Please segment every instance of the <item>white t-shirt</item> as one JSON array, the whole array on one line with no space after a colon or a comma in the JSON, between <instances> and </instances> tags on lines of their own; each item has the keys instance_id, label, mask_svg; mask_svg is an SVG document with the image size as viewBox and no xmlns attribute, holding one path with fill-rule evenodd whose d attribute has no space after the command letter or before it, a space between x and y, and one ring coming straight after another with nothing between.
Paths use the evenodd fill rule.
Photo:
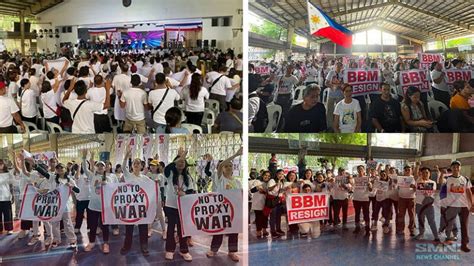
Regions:
<instances>
[{"instance_id":1,"label":"white t-shirt","mask_svg":"<svg viewBox=\"0 0 474 266\"><path fill-rule=\"evenodd\" d=\"M349 104L345 103L344 99L337 103L333 115L339 115L339 128L342 133L354 133L357 123L357 113L362 111L361 110L358 100L354 99Z\"/></svg>"},{"instance_id":2,"label":"white t-shirt","mask_svg":"<svg viewBox=\"0 0 474 266\"><path fill-rule=\"evenodd\" d=\"M31 76L30 78L29 76L29 80L31 85L30 89L31 89L35 92L37 96L40 95L40 90L39 85L40 87L39 81L39 77L35 76Z\"/></svg>"},{"instance_id":3,"label":"white t-shirt","mask_svg":"<svg viewBox=\"0 0 474 266\"><path fill-rule=\"evenodd\" d=\"M89 200L90 198L91 191L90 190L90 179L86 176L88 175L82 174L84 175L80 175L76 180L76 183L79 189L80 189L80 193L76 194L76 199L82 201Z\"/></svg>"},{"instance_id":4,"label":"white t-shirt","mask_svg":"<svg viewBox=\"0 0 474 266\"><path fill-rule=\"evenodd\" d=\"M13 118L12 114L13 114L19 111L19 109L17 105L13 99L8 97L8 96L3 95L5 96L0 96L0 128L2 128L9 127L13 125Z\"/></svg>"},{"instance_id":5,"label":"white t-shirt","mask_svg":"<svg viewBox=\"0 0 474 266\"><path fill-rule=\"evenodd\" d=\"M93 78L89 77L81 77L76 81L83 81L87 87L87 88L91 88L93 85Z\"/></svg>"},{"instance_id":6,"label":"white t-shirt","mask_svg":"<svg viewBox=\"0 0 474 266\"><path fill-rule=\"evenodd\" d=\"M205 106L205 100L209 98L209 94L206 88L202 87L201 88L196 99L195 100L191 99L190 94L189 86L187 86L183 88L182 93L182 97L185 102L185 111L190 112L204 112Z\"/></svg>"},{"instance_id":7,"label":"white t-shirt","mask_svg":"<svg viewBox=\"0 0 474 266\"><path fill-rule=\"evenodd\" d=\"M236 70L238 71L242 71L243 69L243 63L242 59L238 59L240 58L236 59L234 65Z\"/></svg>"},{"instance_id":8,"label":"white t-shirt","mask_svg":"<svg viewBox=\"0 0 474 266\"><path fill-rule=\"evenodd\" d=\"M214 81L218 79L221 76L222 76L212 88L210 89L210 93L219 95L224 96L226 96L228 88L229 89L233 87L229 78L223 74L218 75L220 76L217 76L211 80L210 81L210 87L214 82Z\"/></svg>"},{"instance_id":9,"label":"white t-shirt","mask_svg":"<svg viewBox=\"0 0 474 266\"><path fill-rule=\"evenodd\" d=\"M276 82L278 94L283 95L291 94L292 93L295 86L299 81L297 77L293 75L292 75L288 77L286 76L282 76L278 77L277 82Z\"/></svg>"},{"instance_id":10,"label":"white t-shirt","mask_svg":"<svg viewBox=\"0 0 474 266\"><path fill-rule=\"evenodd\" d=\"M318 79L318 73L319 73L318 69L317 69L313 67L312 67L307 70L307 75L306 82L316 82Z\"/></svg>"},{"instance_id":11,"label":"white t-shirt","mask_svg":"<svg viewBox=\"0 0 474 266\"><path fill-rule=\"evenodd\" d=\"M51 89L50 91L41 94L41 102L43 106L43 108L44 118L48 118L46 119L52 118L56 116L56 113L52 111L58 110L57 109L57 96L54 91L54 90Z\"/></svg>"},{"instance_id":12,"label":"white t-shirt","mask_svg":"<svg viewBox=\"0 0 474 266\"><path fill-rule=\"evenodd\" d=\"M171 86L171 88L175 88L179 86L180 84L180 82L171 77L166 77L166 80L169 81L169 82Z\"/></svg>"},{"instance_id":13,"label":"white t-shirt","mask_svg":"<svg viewBox=\"0 0 474 266\"><path fill-rule=\"evenodd\" d=\"M417 185L416 196L416 204L422 204L425 197L429 197L434 198L434 193L436 192L437 186L435 181L431 180L426 180L428 181L420 181L415 185Z\"/></svg>"},{"instance_id":14,"label":"white t-shirt","mask_svg":"<svg viewBox=\"0 0 474 266\"><path fill-rule=\"evenodd\" d=\"M13 82L10 82L8 86L7 93L8 97L12 98L13 100L13 96L14 94L18 96L19 85L15 82L11 81Z\"/></svg>"},{"instance_id":15,"label":"white t-shirt","mask_svg":"<svg viewBox=\"0 0 474 266\"><path fill-rule=\"evenodd\" d=\"M70 111L72 117L74 113L80 104L84 101L86 101L80 108L73 119L72 133L79 134L95 134L94 119L94 113L103 110L103 104L94 102L89 100L81 100L75 99L71 100L69 99L64 102L64 107Z\"/></svg>"},{"instance_id":16,"label":"white t-shirt","mask_svg":"<svg viewBox=\"0 0 474 266\"><path fill-rule=\"evenodd\" d=\"M369 201L369 192L368 188L369 178L368 176L363 176L361 177L357 176L352 179L354 179L354 183L353 188L354 186L353 195L353 200L360 201Z\"/></svg>"},{"instance_id":17,"label":"white t-shirt","mask_svg":"<svg viewBox=\"0 0 474 266\"><path fill-rule=\"evenodd\" d=\"M171 176L167 177L167 184L165 190L166 195L166 199L165 206L171 208L178 209L177 198L178 200L177 192L173 183L173 172L171 172ZM179 174L177 187L183 191L194 190L195 190L195 187L193 179L189 176L188 175L189 181L188 186L184 183L183 176Z\"/></svg>"},{"instance_id":18,"label":"white t-shirt","mask_svg":"<svg viewBox=\"0 0 474 266\"><path fill-rule=\"evenodd\" d=\"M10 185L14 183L15 181L13 174L11 172L8 172L4 173L0 173L0 201L11 201L11 195L12 197L10 190Z\"/></svg>"},{"instance_id":19,"label":"white t-shirt","mask_svg":"<svg viewBox=\"0 0 474 266\"><path fill-rule=\"evenodd\" d=\"M415 190L412 188L410 188L410 185L416 185L416 182L413 176L398 176L397 178L398 194L400 198L413 199L415 198L415 194L416 194Z\"/></svg>"},{"instance_id":20,"label":"white t-shirt","mask_svg":"<svg viewBox=\"0 0 474 266\"><path fill-rule=\"evenodd\" d=\"M114 76L113 80L112 85L115 90L116 94L119 90L120 91L124 92L125 91L131 87L131 77L125 74L119 74L115 76ZM119 120L124 121L125 119L125 109L120 107L119 100L120 102L120 97L116 97L115 99L114 108L114 116L116 120Z\"/></svg>"},{"instance_id":21,"label":"white t-shirt","mask_svg":"<svg viewBox=\"0 0 474 266\"><path fill-rule=\"evenodd\" d=\"M447 80L447 76L445 75L441 82L442 83L437 84L434 80L440 78L443 72L442 71L432 70L431 73L432 87L438 89L438 90L448 92L449 90L446 82Z\"/></svg>"},{"instance_id":22,"label":"white t-shirt","mask_svg":"<svg viewBox=\"0 0 474 266\"><path fill-rule=\"evenodd\" d=\"M214 188L215 188L214 192L222 192L226 190L231 190L242 189L242 185L240 181L238 179L234 178L230 179L223 176L220 176L222 177L213 180L216 184Z\"/></svg>"},{"instance_id":23,"label":"white t-shirt","mask_svg":"<svg viewBox=\"0 0 474 266\"><path fill-rule=\"evenodd\" d=\"M193 56L189 56L188 58L192 63L195 67L197 64L198 59L199 61L199 57L195 55Z\"/></svg>"},{"instance_id":24,"label":"white t-shirt","mask_svg":"<svg viewBox=\"0 0 474 266\"><path fill-rule=\"evenodd\" d=\"M86 94L86 98L92 101L93 102L98 103L105 104L106 94L106 89L103 87L93 87L89 89ZM103 115L105 115L109 112L105 109L102 110L94 113L96 114Z\"/></svg>"},{"instance_id":25,"label":"white t-shirt","mask_svg":"<svg viewBox=\"0 0 474 266\"><path fill-rule=\"evenodd\" d=\"M234 68L234 62L233 60L229 58L230 59L227 59L226 63L226 67L229 69Z\"/></svg>"},{"instance_id":26,"label":"white t-shirt","mask_svg":"<svg viewBox=\"0 0 474 266\"><path fill-rule=\"evenodd\" d=\"M445 200L446 202L446 206L457 207L465 207L470 208L471 204L468 200L466 195L466 191L472 187L471 183L466 177L462 176L457 177L451 176L447 178L447 195Z\"/></svg>"},{"instance_id":27,"label":"white t-shirt","mask_svg":"<svg viewBox=\"0 0 474 266\"><path fill-rule=\"evenodd\" d=\"M262 193L259 191L258 191L252 194L252 210L263 210L265 205L265 203L266 195ZM260 187L265 189L267 187L266 183L263 182L259 180L255 180L254 185L254 187Z\"/></svg>"},{"instance_id":28,"label":"white t-shirt","mask_svg":"<svg viewBox=\"0 0 474 266\"><path fill-rule=\"evenodd\" d=\"M31 118L35 117L37 115L36 96L36 92L34 91L30 88L22 92L21 103L21 112L24 117Z\"/></svg>"},{"instance_id":29,"label":"white t-shirt","mask_svg":"<svg viewBox=\"0 0 474 266\"><path fill-rule=\"evenodd\" d=\"M145 119L145 107L144 105L148 104L147 95L145 91L139 88L131 88L125 91L124 91L120 100L123 102L126 102L125 110L126 114L126 118L131 121L141 121Z\"/></svg>"},{"instance_id":30,"label":"white t-shirt","mask_svg":"<svg viewBox=\"0 0 474 266\"><path fill-rule=\"evenodd\" d=\"M157 123L162 125L166 125L165 115L168 110L169 109L174 106L174 102L180 100L180 95L173 89L169 89L168 94L159 108L153 115L153 120ZM155 89L150 92L148 101L153 106L153 111L160 102L164 96L166 89Z\"/></svg>"}]
</instances>

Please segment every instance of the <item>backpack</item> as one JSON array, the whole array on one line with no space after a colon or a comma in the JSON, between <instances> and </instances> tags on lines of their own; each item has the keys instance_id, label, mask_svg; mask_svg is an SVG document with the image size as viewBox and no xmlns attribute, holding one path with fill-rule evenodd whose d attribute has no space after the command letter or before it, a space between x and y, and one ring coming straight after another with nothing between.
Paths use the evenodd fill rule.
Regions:
<instances>
[{"instance_id":1,"label":"backpack","mask_svg":"<svg viewBox=\"0 0 474 266\"><path fill-rule=\"evenodd\" d=\"M263 133L265 130L269 122L267 109L266 107L266 103L257 95L253 95L249 98L259 98L259 108L257 113L252 121L253 129L254 127L254 132L259 133Z\"/></svg>"}]
</instances>

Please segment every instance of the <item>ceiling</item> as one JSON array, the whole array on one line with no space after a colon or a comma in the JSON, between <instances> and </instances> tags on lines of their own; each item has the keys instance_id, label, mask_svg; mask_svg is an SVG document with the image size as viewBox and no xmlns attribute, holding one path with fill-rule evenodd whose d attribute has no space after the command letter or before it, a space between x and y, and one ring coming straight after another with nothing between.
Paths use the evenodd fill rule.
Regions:
<instances>
[{"instance_id":1,"label":"ceiling","mask_svg":"<svg viewBox=\"0 0 474 266\"><path fill-rule=\"evenodd\" d=\"M437 39L450 38L474 34L474 0L427 0L421 1L411 0L322 0L310 0L312 4L319 7L337 22L354 32L362 31L367 29L376 28L390 32L414 41L423 42ZM249 10L266 19L286 28L290 25L295 25L295 33L307 37L309 36L306 0L249 0ZM323 42L328 39L313 37L315 41Z\"/></svg>"},{"instance_id":2,"label":"ceiling","mask_svg":"<svg viewBox=\"0 0 474 266\"><path fill-rule=\"evenodd\" d=\"M2 0L0 3L0 15L19 16L22 11L25 16L33 16L38 14L60 3L64 2L64 0Z\"/></svg>"}]
</instances>

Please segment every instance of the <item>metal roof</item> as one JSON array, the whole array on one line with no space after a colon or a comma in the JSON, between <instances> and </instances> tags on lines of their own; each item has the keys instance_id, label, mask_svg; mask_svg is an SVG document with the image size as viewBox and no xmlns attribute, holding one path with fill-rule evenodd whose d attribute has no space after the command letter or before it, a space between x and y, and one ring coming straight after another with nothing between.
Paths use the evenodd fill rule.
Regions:
<instances>
[{"instance_id":1,"label":"metal roof","mask_svg":"<svg viewBox=\"0 0 474 266\"><path fill-rule=\"evenodd\" d=\"M421 1L413 0L325 0L318 1L311 0L311 3L319 7L338 23L355 32L373 28L384 30L415 41L424 42L431 40L456 37L474 34L474 0L425 0ZM266 19L286 28L290 25L295 25L295 33L308 37L309 35L306 0L249 0L249 10ZM326 39L313 36L313 40L322 41Z\"/></svg>"},{"instance_id":2,"label":"metal roof","mask_svg":"<svg viewBox=\"0 0 474 266\"><path fill-rule=\"evenodd\" d=\"M2 0L0 3L0 15L4 15L19 16L22 11L25 16L33 16L38 14L60 3L64 2L64 0Z\"/></svg>"}]
</instances>

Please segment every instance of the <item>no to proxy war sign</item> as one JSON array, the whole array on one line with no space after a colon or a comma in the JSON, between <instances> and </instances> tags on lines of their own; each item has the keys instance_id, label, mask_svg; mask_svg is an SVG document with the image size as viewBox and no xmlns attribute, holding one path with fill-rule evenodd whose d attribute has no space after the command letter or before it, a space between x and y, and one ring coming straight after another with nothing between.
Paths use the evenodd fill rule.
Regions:
<instances>
[{"instance_id":1,"label":"no to proxy war sign","mask_svg":"<svg viewBox=\"0 0 474 266\"><path fill-rule=\"evenodd\" d=\"M104 185L101 189L102 201L102 220L103 224L123 224L127 225L136 224L151 224L155 218L157 205L158 191L157 183L150 180L152 182L122 183L112 183Z\"/></svg>"},{"instance_id":2,"label":"no to proxy war sign","mask_svg":"<svg viewBox=\"0 0 474 266\"><path fill-rule=\"evenodd\" d=\"M415 69L411 69L413 70L401 71L400 74L400 84L402 87L403 93L405 94L408 87L413 86L418 87L421 91L422 92L429 92L431 89L431 84L429 80L429 73L427 70Z\"/></svg>"},{"instance_id":3,"label":"no to proxy war sign","mask_svg":"<svg viewBox=\"0 0 474 266\"><path fill-rule=\"evenodd\" d=\"M444 69L444 59L442 55L441 54L423 53L419 53L418 55L420 62L420 69L421 69L425 70L430 68L432 62L438 62L442 64Z\"/></svg>"},{"instance_id":4,"label":"no to proxy war sign","mask_svg":"<svg viewBox=\"0 0 474 266\"><path fill-rule=\"evenodd\" d=\"M287 198L286 204L287 206L287 215L289 224L296 224L300 223L316 221L320 220L329 219L329 195L324 193L310 193L306 194L290 194Z\"/></svg>"},{"instance_id":5,"label":"no to proxy war sign","mask_svg":"<svg viewBox=\"0 0 474 266\"><path fill-rule=\"evenodd\" d=\"M20 216L22 220L53 222L60 221L66 208L68 198L70 194L70 188L61 184L56 190L42 194L38 193L36 188L33 185L29 184L26 186L20 211Z\"/></svg>"},{"instance_id":6,"label":"no to proxy war sign","mask_svg":"<svg viewBox=\"0 0 474 266\"><path fill-rule=\"evenodd\" d=\"M344 82L352 85L353 91L353 96L357 96L375 93L379 93L381 86L381 74L379 70L375 69L371 70L359 69L347 69L344 74Z\"/></svg>"},{"instance_id":7,"label":"no to proxy war sign","mask_svg":"<svg viewBox=\"0 0 474 266\"><path fill-rule=\"evenodd\" d=\"M221 193L192 194L179 197L178 202L179 213L180 212L182 236L209 235L240 233L243 231L242 216L242 203L243 199L241 190L228 190Z\"/></svg>"}]
</instances>

